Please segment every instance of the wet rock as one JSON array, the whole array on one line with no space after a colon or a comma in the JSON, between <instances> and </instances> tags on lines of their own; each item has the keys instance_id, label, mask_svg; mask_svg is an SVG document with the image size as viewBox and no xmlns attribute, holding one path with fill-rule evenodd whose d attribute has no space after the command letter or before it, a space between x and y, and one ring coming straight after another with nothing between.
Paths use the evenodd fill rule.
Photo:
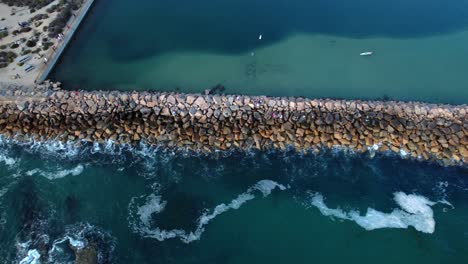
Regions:
<instances>
[{"instance_id":1,"label":"wet rock","mask_svg":"<svg viewBox=\"0 0 468 264\"><path fill-rule=\"evenodd\" d=\"M190 105L192 105L195 101L196 97L191 95L188 95L186 98L186 103Z\"/></svg>"},{"instance_id":2,"label":"wet rock","mask_svg":"<svg viewBox=\"0 0 468 264\"><path fill-rule=\"evenodd\" d=\"M147 116L151 113L151 109L147 107L144 107L139 110L142 114L143 116Z\"/></svg>"},{"instance_id":3,"label":"wet rock","mask_svg":"<svg viewBox=\"0 0 468 264\"><path fill-rule=\"evenodd\" d=\"M97 246L94 244L88 244L87 246L81 249L79 248L72 247L73 250L75 254L75 264L97 264L98 262L98 257Z\"/></svg>"},{"instance_id":4,"label":"wet rock","mask_svg":"<svg viewBox=\"0 0 468 264\"><path fill-rule=\"evenodd\" d=\"M172 104L170 105L174 105L176 104L176 100L174 96L170 95L167 97L167 103Z\"/></svg>"},{"instance_id":5,"label":"wet rock","mask_svg":"<svg viewBox=\"0 0 468 264\"><path fill-rule=\"evenodd\" d=\"M461 132L461 125L457 124L452 124L450 127L451 132L454 133L454 134L459 132L460 130Z\"/></svg>"},{"instance_id":6,"label":"wet rock","mask_svg":"<svg viewBox=\"0 0 468 264\"><path fill-rule=\"evenodd\" d=\"M230 108L224 108L222 112L223 116L226 118L230 117L232 114L232 112Z\"/></svg>"},{"instance_id":7,"label":"wet rock","mask_svg":"<svg viewBox=\"0 0 468 264\"><path fill-rule=\"evenodd\" d=\"M259 121L262 120L262 117L260 113L256 112L254 112L253 115L254 118Z\"/></svg>"},{"instance_id":8,"label":"wet rock","mask_svg":"<svg viewBox=\"0 0 468 264\"><path fill-rule=\"evenodd\" d=\"M325 123L328 124L332 124L334 120L334 116L330 113L327 113L325 120Z\"/></svg>"},{"instance_id":9,"label":"wet rock","mask_svg":"<svg viewBox=\"0 0 468 264\"><path fill-rule=\"evenodd\" d=\"M204 110L208 108L208 106L206 102L202 96L199 97L195 100L194 105L198 106L200 109Z\"/></svg>"}]
</instances>

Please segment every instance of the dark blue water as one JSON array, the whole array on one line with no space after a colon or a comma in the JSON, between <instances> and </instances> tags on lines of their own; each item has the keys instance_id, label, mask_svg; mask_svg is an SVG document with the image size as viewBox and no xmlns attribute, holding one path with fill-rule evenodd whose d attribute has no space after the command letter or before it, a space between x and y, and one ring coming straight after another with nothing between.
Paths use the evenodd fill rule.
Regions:
<instances>
[{"instance_id":1,"label":"dark blue water","mask_svg":"<svg viewBox=\"0 0 468 264\"><path fill-rule=\"evenodd\" d=\"M374 158L338 151L304 155L288 151L284 152L220 153L207 156L193 153L178 153L144 147L123 148L113 145L85 145L77 149L71 145L49 144L20 145L4 142L1 147L0 180L2 187L0 206L2 210L0 230L0 260L5 263L25 258L26 253L37 249L45 263L66 263L75 259L70 247L71 241L94 244L101 257L99 263L302 263L318 262L337 263L349 262L380 263L410 262L441 263L463 263L468 260L466 249L468 242L466 223L468 219L468 170L460 167L444 168L439 165L402 159L394 156L378 155ZM367 214L369 209L380 213L381 219ZM403 225L396 229L395 220L401 221ZM402 204L396 201L398 195L404 198ZM350 218L357 211L362 218ZM323 205L314 203L322 196ZM413 214L405 210L417 210Z\"/></svg>"},{"instance_id":2,"label":"dark blue water","mask_svg":"<svg viewBox=\"0 0 468 264\"><path fill-rule=\"evenodd\" d=\"M146 89L170 91L201 92L218 84L225 85L227 93L238 93L263 95L354 98L380 98L388 96L398 99L462 104L468 101L467 81L465 71L468 66L468 49L465 44L468 40L468 1L464 0L414 0L410 1L366 0L353 1L339 0L300 0L284 1L280 0L198 1L138 0L131 3L123 0L98 0L50 77L63 82L68 89L108 89L139 90ZM364 58L358 55L365 51L373 51L376 55Z\"/></svg>"},{"instance_id":3,"label":"dark blue water","mask_svg":"<svg viewBox=\"0 0 468 264\"><path fill-rule=\"evenodd\" d=\"M338 0L325 1L321 0L298 0L284 1L280 0L196 1L185 0L177 1L160 0L156 1L141 0L135 1L130 4L126 1L102 1L97 1L95 9L77 39L84 43L90 37L99 35L108 45L111 56L119 61L132 61L173 51L208 51L214 53L228 54L244 53L279 42L289 36L298 33L331 35L342 37L360 38L375 37L408 38L425 37L464 31L468 28L468 1L462 0L450 1L428 0L398 1L376 0L360 0L356 1ZM269 36L264 41L258 42L258 34Z\"/></svg>"},{"instance_id":4,"label":"dark blue water","mask_svg":"<svg viewBox=\"0 0 468 264\"><path fill-rule=\"evenodd\" d=\"M44 263L67 263L75 259L70 245L91 245L99 252L99 263L434 263L468 263L468 171L466 167L443 167L437 164L405 159L394 155L380 154L375 157L335 150L314 154L300 154L293 151L233 153L218 152L206 155L139 146L117 146L110 143L78 146L56 142L21 144L3 140L0 145L0 262L8 263L37 257ZM200 92L218 83L225 85L227 93L236 93L319 97L374 98L386 95L397 99L455 103L468 103L467 49L468 1L270 1L262 0L242 1L148 1L98 0L52 75L71 89L150 89L170 91ZM375 56L363 58L358 53L369 50L376 51Z\"/></svg>"}]
</instances>

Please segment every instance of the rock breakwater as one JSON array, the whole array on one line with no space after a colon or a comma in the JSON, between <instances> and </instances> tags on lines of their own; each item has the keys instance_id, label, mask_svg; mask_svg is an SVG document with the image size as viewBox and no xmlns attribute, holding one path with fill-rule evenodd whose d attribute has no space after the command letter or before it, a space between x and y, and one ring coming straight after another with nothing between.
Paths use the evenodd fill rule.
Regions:
<instances>
[{"instance_id":1,"label":"rock breakwater","mask_svg":"<svg viewBox=\"0 0 468 264\"><path fill-rule=\"evenodd\" d=\"M273 148L284 149L292 145L299 151L312 150L317 151L322 148L344 147L359 152L390 151L421 159L443 161L446 165L461 164L468 161L468 105L451 106L411 102L381 101L359 101L230 95L206 95L171 93L99 91L91 92L54 90L33 96L22 96L20 90L13 101L0 98L0 133L11 138L33 138L37 140L48 140L102 142L110 140L120 143L136 143L141 141L151 144L197 151L206 151L236 149L266 149Z\"/></svg>"}]
</instances>

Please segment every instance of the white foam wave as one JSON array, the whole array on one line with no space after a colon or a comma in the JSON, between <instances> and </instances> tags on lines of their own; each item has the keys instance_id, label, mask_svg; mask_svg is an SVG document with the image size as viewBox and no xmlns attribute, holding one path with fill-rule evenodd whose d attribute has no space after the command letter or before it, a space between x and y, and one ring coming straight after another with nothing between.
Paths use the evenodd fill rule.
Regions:
<instances>
[{"instance_id":1,"label":"white foam wave","mask_svg":"<svg viewBox=\"0 0 468 264\"><path fill-rule=\"evenodd\" d=\"M411 226L420 232L429 233L433 233L435 229L435 221L433 217L433 210L431 208L435 203L422 196L411 194L406 194L402 192L396 192L394 195L394 199L401 209L395 209L389 213L385 213L369 207L365 215L361 215L359 211L353 210L349 212L346 212L338 208L336 209L330 208L325 204L323 196L317 192L312 195L310 204L318 208L323 215L356 222L360 226L367 230L371 230L385 228L407 228Z\"/></svg>"},{"instance_id":2,"label":"white foam wave","mask_svg":"<svg viewBox=\"0 0 468 264\"><path fill-rule=\"evenodd\" d=\"M403 149L400 149L399 153L401 157L405 157L408 156L409 153Z\"/></svg>"},{"instance_id":3,"label":"white foam wave","mask_svg":"<svg viewBox=\"0 0 468 264\"><path fill-rule=\"evenodd\" d=\"M36 249L32 249L34 250L29 250L26 257L21 260L20 260L19 264L40 264L40 259L41 255L39 253Z\"/></svg>"},{"instance_id":4,"label":"white foam wave","mask_svg":"<svg viewBox=\"0 0 468 264\"><path fill-rule=\"evenodd\" d=\"M135 205L137 199L142 197L133 198L129 206L130 215L129 220L131 227L133 231L140 234L145 237L154 238L160 241L173 238L178 238L185 243L189 243L200 239L206 225L219 215L233 209L236 210L240 208L243 204L255 198L254 192L258 191L262 193L263 197L269 196L274 189L284 190L288 188L271 180L261 180L251 187L245 192L239 195L228 204L221 203L211 210L206 209L202 215L197 220L197 226L195 230L188 232L182 229L164 230L158 227L151 229L151 215L161 213L167 204L167 202L162 200L160 196L152 194L147 197L144 205L140 206ZM137 220L132 213L136 211L138 218Z\"/></svg>"},{"instance_id":5,"label":"white foam wave","mask_svg":"<svg viewBox=\"0 0 468 264\"><path fill-rule=\"evenodd\" d=\"M147 197L146 202L143 206L138 207L138 211L137 213L140 217L140 219L144 225L150 225L151 215L155 213L159 213L164 210L165 207L167 203L166 201L161 201L161 196L157 196L154 194L152 194Z\"/></svg>"},{"instance_id":6,"label":"white foam wave","mask_svg":"<svg viewBox=\"0 0 468 264\"><path fill-rule=\"evenodd\" d=\"M37 168L26 172L26 175L31 176L38 174L39 175L51 180L62 178L63 178L70 175L73 176L77 176L81 174L84 170L84 166L80 164L74 168L61 170L54 172L45 171Z\"/></svg>"},{"instance_id":7,"label":"white foam wave","mask_svg":"<svg viewBox=\"0 0 468 264\"><path fill-rule=\"evenodd\" d=\"M7 148L2 148L4 147L0 148L0 163L1 163L5 164L10 170L12 167L16 167L18 160L14 158L11 157L10 150L7 146ZM1 145L1 138L0 140L0 147Z\"/></svg>"},{"instance_id":8,"label":"white foam wave","mask_svg":"<svg viewBox=\"0 0 468 264\"><path fill-rule=\"evenodd\" d=\"M16 164L16 160L13 158L7 156L3 154L0 154L0 161L5 163L8 166L12 166Z\"/></svg>"}]
</instances>

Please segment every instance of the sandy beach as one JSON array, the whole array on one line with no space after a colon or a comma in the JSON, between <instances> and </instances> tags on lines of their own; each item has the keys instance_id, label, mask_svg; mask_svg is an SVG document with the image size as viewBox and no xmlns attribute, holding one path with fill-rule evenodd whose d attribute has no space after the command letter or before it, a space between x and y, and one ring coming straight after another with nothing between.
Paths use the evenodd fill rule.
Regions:
<instances>
[{"instance_id":1,"label":"sandy beach","mask_svg":"<svg viewBox=\"0 0 468 264\"><path fill-rule=\"evenodd\" d=\"M29 7L11 7L4 4L0 4L0 30L9 33L0 40L0 49L3 59L0 63L9 63L6 67L0 68L0 79L2 83L15 83L15 85L22 85L31 86L40 81L39 78L47 68L48 64L53 63L55 56L60 55L61 47L67 44L66 38L68 34L73 34L72 30L77 22L77 14L82 11L80 4L72 3L63 3L58 0L56 0L43 7L32 12ZM11 52L17 55L13 62L7 60L12 56ZM64 22L63 18L69 19Z\"/></svg>"},{"instance_id":2,"label":"sandy beach","mask_svg":"<svg viewBox=\"0 0 468 264\"><path fill-rule=\"evenodd\" d=\"M45 66L43 58L51 49L44 51L42 48L42 43L38 42L36 47L32 48L34 49L41 48L40 52L33 54L33 53L26 55L31 58L21 66L18 65L18 60L24 57L20 54L27 49L26 45L26 41L33 38L34 34L40 34L39 38L42 39L47 37L47 32L42 31L45 25L49 25L52 20L56 17L58 12L46 13L46 10L60 1L57 0L31 14L28 7L11 7L4 4L0 4L0 18L4 18L5 20L0 21L0 28L7 28L9 34L0 40L0 45L6 45L7 49L4 50L11 50L17 54L17 58L5 68L0 68L0 79L4 82L15 82L16 84L27 85L33 85L35 80L42 69ZM39 14L47 14L48 18L42 19L40 25L36 27L34 23L30 23L31 31L19 34L15 36L11 32L20 29L19 23L29 21L30 19ZM29 72L24 71L27 64L34 66L33 70ZM7 48L15 43L19 43L19 47L12 49ZM49 39L56 45L57 39Z\"/></svg>"}]
</instances>

